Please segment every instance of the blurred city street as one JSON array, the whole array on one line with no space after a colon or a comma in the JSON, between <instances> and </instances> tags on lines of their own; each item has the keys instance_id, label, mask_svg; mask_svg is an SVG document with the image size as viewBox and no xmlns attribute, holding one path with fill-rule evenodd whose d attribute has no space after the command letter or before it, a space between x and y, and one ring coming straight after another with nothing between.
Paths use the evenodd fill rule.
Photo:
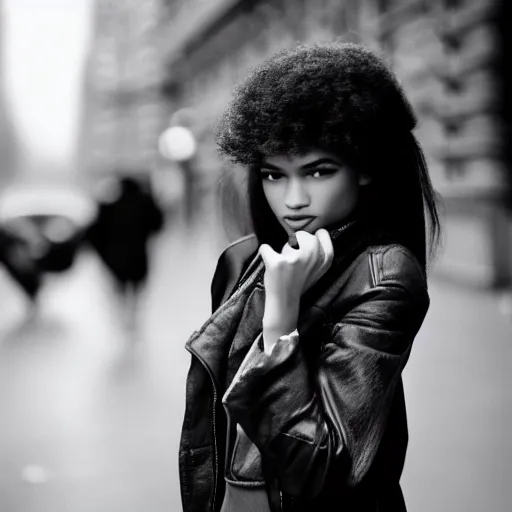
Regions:
<instances>
[{"instance_id":1,"label":"blurred city street","mask_svg":"<svg viewBox=\"0 0 512 512\"><path fill-rule=\"evenodd\" d=\"M0 511L5 512L55 511L70 512L158 511L179 510L179 489L177 467L177 448L183 411L184 385L190 357L183 347L187 337L208 314L210 305L208 291L214 258L206 238L199 246L182 233L171 230L157 242L155 267L138 333L126 329L115 308L109 283L99 262L91 253L84 253L70 273L47 283L38 317L24 324L22 303L12 283L3 275L1 280L0 373Z\"/></svg>"},{"instance_id":2,"label":"blurred city street","mask_svg":"<svg viewBox=\"0 0 512 512\"><path fill-rule=\"evenodd\" d=\"M47 283L40 316L23 323L21 302L11 290L12 303L6 302L7 290L12 285L4 275L1 280L2 294L0 353L0 511L5 512L159 512L181 510L177 464L177 450L184 404L184 385L190 357L183 347L188 335L207 318L210 306L209 287L219 249L214 230L207 225L193 235L171 224L155 245L154 267L138 333L126 329L115 309L109 284L98 261L88 252L83 253L71 271ZM508 436L512 430L511 375L508 369L512 356L512 320L500 313L497 295L459 288L433 279L431 287L431 309L414 348L404 377L409 411L410 447L402 483L410 511L452 510L506 512L512 500L512 490L509 484L511 461ZM487 505L492 494L492 509Z\"/></svg>"},{"instance_id":3,"label":"blurred city street","mask_svg":"<svg viewBox=\"0 0 512 512\"><path fill-rule=\"evenodd\" d=\"M504 0L437 2L394 0L252 0L125 0L0 0L0 435L0 512L180 512L181 508L178 469L178 450L190 356L184 347L188 337L210 316L210 284L220 251L230 241L253 231L247 200L247 174L219 156L215 133L236 84L274 52L304 43L338 40L360 43L386 57L419 119L413 134L421 144L439 203L445 243L430 282L431 306L404 373L410 440L402 483L409 512L508 512L512 510L512 371L512 143L511 2ZM149 278L137 316L124 302L145 278L149 267Z\"/></svg>"}]
</instances>

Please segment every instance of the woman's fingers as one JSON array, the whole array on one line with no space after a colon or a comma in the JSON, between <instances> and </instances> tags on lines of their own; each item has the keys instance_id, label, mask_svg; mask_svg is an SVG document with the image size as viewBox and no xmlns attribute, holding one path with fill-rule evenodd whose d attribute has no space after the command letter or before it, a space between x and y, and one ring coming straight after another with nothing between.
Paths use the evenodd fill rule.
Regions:
<instances>
[{"instance_id":1,"label":"woman's fingers","mask_svg":"<svg viewBox=\"0 0 512 512\"><path fill-rule=\"evenodd\" d=\"M306 258L310 260L314 266L323 270L327 268L331 265L334 255L333 245L329 233L324 229L318 229L314 235L304 231L297 231L295 235L300 248L296 249L292 248L289 243L285 244L280 253L276 252L269 244L261 244L259 251L266 265L274 263L284 258L289 261Z\"/></svg>"},{"instance_id":2,"label":"woman's fingers","mask_svg":"<svg viewBox=\"0 0 512 512\"><path fill-rule=\"evenodd\" d=\"M315 240L313 235L305 231L296 231L295 235L300 248L297 250L302 251L302 250L306 251L310 251L314 248Z\"/></svg>"},{"instance_id":3,"label":"woman's fingers","mask_svg":"<svg viewBox=\"0 0 512 512\"><path fill-rule=\"evenodd\" d=\"M266 267L267 267L274 264L279 257L279 254L274 251L270 245L266 244L261 244L258 251L262 258Z\"/></svg>"},{"instance_id":4,"label":"woman's fingers","mask_svg":"<svg viewBox=\"0 0 512 512\"><path fill-rule=\"evenodd\" d=\"M299 244L295 233L291 232L288 239L288 245L293 249L300 249Z\"/></svg>"},{"instance_id":5,"label":"woman's fingers","mask_svg":"<svg viewBox=\"0 0 512 512\"><path fill-rule=\"evenodd\" d=\"M298 231L294 233L289 235L288 241L283 247L281 251L281 255L291 255L293 259L300 256L301 252L303 254L311 250L311 241L313 236L305 231Z\"/></svg>"},{"instance_id":6,"label":"woman's fingers","mask_svg":"<svg viewBox=\"0 0 512 512\"><path fill-rule=\"evenodd\" d=\"M320 233L316 232L314 235L306 232L297 231L297 236L300 246L299 252L308 253L307 259L309 260L305 289L309 289L314 283L324 275L332 263L334 253L332 243L329 235L326 230L320 230Z\"/></svg>"},{"instance_id":7,"label":"woman's fingers","mask_svg":"<svg viewBox=\"0 0 512 512\"><path fill-rule=\"evenodd\" d=\"M325 274L332 264L334 253L332 242L329 233L323 228L313 234L303 231L297 231L295 235L299 245L299 249L293 249L288 242L283 247L281 252L276 252L269 244L262 244L258 250L263 260L267 271L265 275L269 285L274 282L279 283L283 279L293 287L299 287L302 291L306 290ZM282 287L282 283L275 286Z\"/></svg>"},{"instance_id":8,"label":"woman's fingers","mask_svg":"<svg viewBox=\"0 0 512 512\"><path fill-rule=\"evenodd\" d=\"M304 231L298 231L296 234L300 247L299 251L303 250L315 256L314 257L316 264L319 264L322 271L325 269L330 267L334 256L334 250L330 236L327 230L323 229L319 229L313 235Z\"/></svg>"},{"instance_id":9,"label":"woman's fingers","mask_svg":"<svg viewBox=\"0 0 512 512\"><path fill-rule=\"evenodd\" d=\"M315 234L319 242L322 249L323 255L323 267L329 268L332 263L334 256L334 250L331 238L327 230L323 229L318 229Z\"/></svg>"},{"instance_id":10,"label":"woman's fingers","mask_svg":"<svg viewBox=\"0 0 512 512\"><path fill-rule=\"evenodd\" d=\"M287 242L283 247L281 251L281 255L287 255L291 254L292 255L297 253L297 249L294 248Z\"/></svg>"}]
</instances>

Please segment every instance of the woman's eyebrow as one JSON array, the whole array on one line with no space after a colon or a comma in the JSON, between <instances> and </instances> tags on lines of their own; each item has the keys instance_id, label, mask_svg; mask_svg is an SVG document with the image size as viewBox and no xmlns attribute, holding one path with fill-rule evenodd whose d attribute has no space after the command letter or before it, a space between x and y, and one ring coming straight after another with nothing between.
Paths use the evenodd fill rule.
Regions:
<instances>
[{"instance_id":1,"label":"woman's eyebrow","mask_svg":"<svg viewBox=\"0 0 512 512\"><path fill-rule=\"evenodd\" d=\"M269 169L278 171L282 170L280 168L276 166L269 163L263 162L260 167L262 169Z\"/></svg>"},{"instance_id":2,"label":"woman's eyebrow","mask_svg":"<svg viewBox=\"0 0 512 512\"><path fill-rule=\"evenodd\" d=\"M318 166L325 163L328 163L336 165L342 165L341 163L331 158L324 157L308 163L301 166L300 169L310 169ZM279 167L274 165L267 162L263 162L260 167L262 169L267 169L279 171L283 170Z\"/></svg>"},{"instance_id":3,"label":"woman's eyebrow","mask_svg":"<svg viewBox=\"0 0 512 512\"><path fill-rule=\"evenodd\" d=\"M328 163L336 165L341 165L341 162L337 162L336 160L330 158L326 158L324 157L309 163L305 164L300 167L303 169L310 169L316 167L321 164Z\"/></svg>"}]
</instances>

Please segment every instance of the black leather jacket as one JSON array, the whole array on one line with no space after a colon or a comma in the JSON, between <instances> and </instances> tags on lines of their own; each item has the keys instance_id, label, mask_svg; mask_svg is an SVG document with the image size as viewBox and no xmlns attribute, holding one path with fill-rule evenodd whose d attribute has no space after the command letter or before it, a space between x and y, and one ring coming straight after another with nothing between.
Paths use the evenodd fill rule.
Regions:
<instances>
[{"instance_id":1,"label":"black leather jacket","mask_svg":"<svg viewBox=\"0 0 512 512\"><path fill-rule=\"evenodd\" d=\"M402 512L406 510L399 483L408 441L406 415L401 373L407 361L413 340L428 310L429 301L424 270L409 250L401 245L387 242L358 249L346 259L339 257L341 250L335 241L335 259L330 270L301 300L298 334L281 338L270 356L263 353L260 340L264 292L262 281L264 268L260 258L253 258L256 247L254 237L249 236L231 245L220 257L212 284L213 314L200 330L193 334L185 346L193 354L186 387L186 408L179 453L181 492L184 512L219 512L222 502L226 476L237 479L251 474L252 459L238 460L233 445L236 424L242 427L248 441L256 446L272 511ZM226 391L226 374L228 356L238 369ZM245 468L242 475L233 475L233 466Z\"/></svg>"}]
</instances>

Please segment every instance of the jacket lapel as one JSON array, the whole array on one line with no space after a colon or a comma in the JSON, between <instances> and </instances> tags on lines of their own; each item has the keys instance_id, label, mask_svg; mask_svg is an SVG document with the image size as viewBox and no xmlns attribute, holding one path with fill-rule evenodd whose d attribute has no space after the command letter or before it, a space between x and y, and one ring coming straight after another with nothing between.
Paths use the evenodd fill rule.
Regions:
<instances>
[{"instance_id":1,"label":"jacket lapel","mask_svg":"<svg viewBox=\"0 0 512 512\"><path fill-rule=\"evenodd\" d=\"M245 347L249 348L252 342L261 331L261 322L264 305L264 294L262 280L265 265L260 261L255 266L254 270L247 278L234 292L212 315L203 325L200 330L195 332L186 343L187 348L207 365L213 376L217 386L223 383L223 376L225 371L227 356L234 341L233 354L240 358Z\"/></svg>"}]
</instances>

